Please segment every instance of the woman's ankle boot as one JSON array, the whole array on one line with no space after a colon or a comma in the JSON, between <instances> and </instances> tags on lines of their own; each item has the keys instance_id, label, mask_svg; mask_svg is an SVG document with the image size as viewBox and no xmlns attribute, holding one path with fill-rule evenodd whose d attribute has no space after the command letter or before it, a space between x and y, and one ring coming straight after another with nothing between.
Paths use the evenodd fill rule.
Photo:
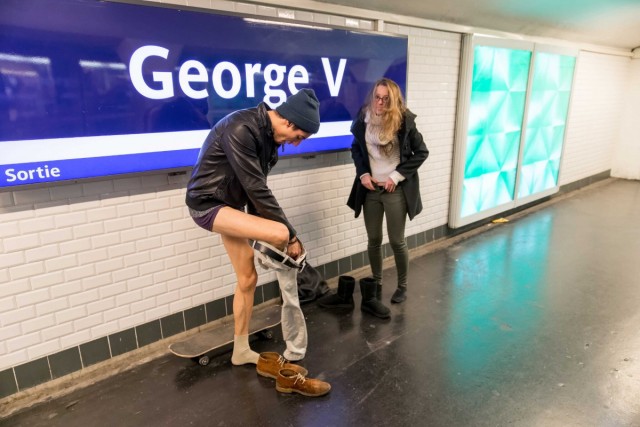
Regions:
<instances>
[{"instance_id":1,"label":"woman's ankle boot","mask_svg":"<svg viewBox=\"0 0 640 427\"><path fill-rule=\"evenodd\" d=\"M406 286L402 287L398 287L394 293L391 299L392 304L393 303L401 303L406 300L406 290L407 290Z\"/></svg>"},{"instance_id":2,"label":"woman's ankle boot","mask_svg":"<svg viewBox=\"0 0 640 427\"><path fill-rule=\"evenodd\" d=\"M355 286L355 279L350 276L340 276L338 280L338 288L336 293L324 296L317 300L319 306L330 309L353 309L354 305L353 294Z\"/></svg>"},{"instance_id":3,"label":"woman's ankle boot","mask_svg":"<svg viewBox=\"0 0 640 427\"><path fill-rule=\"evenodd\" d=\"M376 297L377 291L377 282L372 278L365 278L360 280L360 286L362 297L361 309L362 311L373 315L380 318L390 318L390 309L381 303Z\"/></svg>"}]
</instances>

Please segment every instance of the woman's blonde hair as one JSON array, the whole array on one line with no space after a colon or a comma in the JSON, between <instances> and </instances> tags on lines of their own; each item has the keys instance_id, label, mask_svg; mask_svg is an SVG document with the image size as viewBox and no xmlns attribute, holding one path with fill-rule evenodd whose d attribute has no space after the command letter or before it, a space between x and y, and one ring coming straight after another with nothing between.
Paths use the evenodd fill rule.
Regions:
<instances>
[{"instance_id":1,"label":"woman's blonde hair","mask_svg":"<svg viewBox=\"0 0 640 427\"><path fill-rule=\"evenodd\" d=\"M375 115L375 93L378 86L384 86L388 89L389 95L389 101L382 118L382 124L383 130L381 134L381 140L388 141L393 139L401 127L406 109L402 93L399 87L393 80L386 78L380 78L374 85L368 96L367 107L371 116Z\"/></svg>"}]
</instances>

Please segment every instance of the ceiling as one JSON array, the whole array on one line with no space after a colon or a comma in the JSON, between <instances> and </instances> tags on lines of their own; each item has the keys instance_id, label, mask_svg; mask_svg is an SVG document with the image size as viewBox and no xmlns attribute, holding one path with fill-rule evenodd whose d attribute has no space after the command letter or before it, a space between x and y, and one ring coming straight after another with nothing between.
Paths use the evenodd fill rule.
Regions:
<instances>
[{"instance_id":1,"label":"ceiling","mask_svg":"<svg viewBox=\"0 0 640 427\"><path fill-rule=\"evenodd\" d=\"M543 38L548 38L629 50L640 46L640 0L317 0L320 2L364 9L473 27L475 33L483 29Z\"/></svg>"}]
</instances>

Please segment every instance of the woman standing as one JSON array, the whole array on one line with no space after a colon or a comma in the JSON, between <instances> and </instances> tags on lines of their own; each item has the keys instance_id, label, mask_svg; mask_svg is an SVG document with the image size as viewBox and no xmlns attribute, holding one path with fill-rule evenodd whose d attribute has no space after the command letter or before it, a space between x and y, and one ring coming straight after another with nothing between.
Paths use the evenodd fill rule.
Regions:
<instances>
[{"instance_id":1,"label":"woman standing","mask_svg":"<svg viewBox=\"0 0 640 427\"><path fill-rule=\"evenodd\" d=\"M362 310L379 317L389 317L389 309L381 303L382 275L383 260L382 247L383 234L382 225L385 215L389 240L394 256L397 272L397 287L391 299L391 303L401 303L406 299L408 266L409 262L408 249L405 239L405 225L407 216L412 219L422 211L422 205L419 187L418 169L428 157L429 152L415 123L416 115L407 109L399 86L391 79L383 78L376 82L351 129L354 139L351 150L356 170L356 177L347 205L354 210L357 218L362 208L368 239L368 255L374 281L361 281L362 300Z\"/></svg>"}]
</instances>

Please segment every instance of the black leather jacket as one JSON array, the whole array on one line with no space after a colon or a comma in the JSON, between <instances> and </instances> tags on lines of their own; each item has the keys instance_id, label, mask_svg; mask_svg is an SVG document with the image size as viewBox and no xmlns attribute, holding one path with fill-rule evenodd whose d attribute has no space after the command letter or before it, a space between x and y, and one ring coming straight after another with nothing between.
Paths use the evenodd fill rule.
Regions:
<instances>
[{"instance_id":1,"label":"black leather jacket","mask_svg":"<svg viewBox=\"0 0 640 427\"><path fill-rule=\"evenodd\" d=\"M271 109L264 103L260 103L257 107L233 112L217 122L208 135L200 151L187 186L186 203L192 209L202 211L222 203L240 210L246 206L249 213L285 224L289 228L290 238L297 235L271 191L267 186L267 175L278 160L277 145L274 140L271 122L267 112Z\"/></svg>"}]
</instances>

